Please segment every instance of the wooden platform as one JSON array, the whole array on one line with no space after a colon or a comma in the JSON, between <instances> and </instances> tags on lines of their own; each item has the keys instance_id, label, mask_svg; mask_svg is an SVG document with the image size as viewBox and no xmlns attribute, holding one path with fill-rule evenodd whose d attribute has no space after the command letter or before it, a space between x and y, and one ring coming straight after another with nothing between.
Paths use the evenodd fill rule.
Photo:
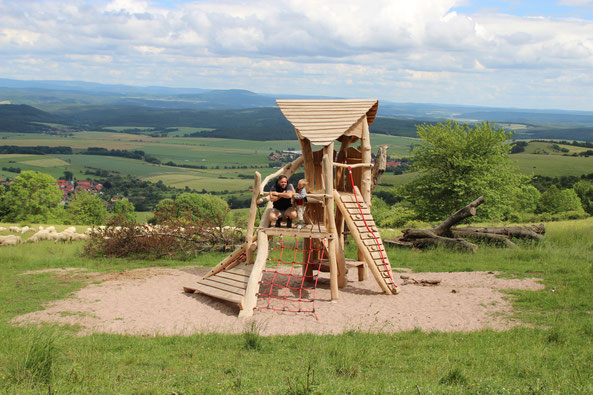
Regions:
<instances>
[{"instance_id":1,"label":"wooden platform","mask_svg":"<svg viewBox=\"0 0 593 395\"><path fill-rule=\"evenodd\" d=\"M254 265L241 264L230 269L225 269L209 277L199 280L194 287L184 287L184 292L192 293L197 292L237 304L243 310L243 301L249 277Z\"/></svg>"},{"instance_id":2,"label":"wooden platform","mask_svg":"<svg viewBox=\"0 0 593 395\"><path fill-rule=\"evenodd\" d=\"M325 238L329 239L333 237L332 235L327 232L326 227L322 225L318 225L306 224L302 229L297 229L296 225L293 221L293 226L290 228L283 227L255 228L258 230L262 230L269 236L277 236L281 235L286 236L306 238L306 237L313 238Z\"/></svg>"},{"instance_id":3,"label":"wooden platform","mask_svg":"<svg viewBox=\"0 0 593 395\"><path fill-rule=\"evenodd\" d=\"M370 210L358 192L358 201L353 193L340 192L340 197L342 205L345 209L344 216L349 226L350 232L361 240L371 259L367 264L375 266L380 276L392 293L397 293L398 289L392 280L391 266L382 240L372 216Z\"/></svg>"}]
</instances>

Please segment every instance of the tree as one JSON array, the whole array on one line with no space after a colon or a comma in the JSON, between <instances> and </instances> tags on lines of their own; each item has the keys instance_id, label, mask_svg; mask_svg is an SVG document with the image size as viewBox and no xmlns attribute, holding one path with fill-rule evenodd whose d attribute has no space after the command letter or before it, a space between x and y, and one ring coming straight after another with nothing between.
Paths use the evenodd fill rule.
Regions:
<instances>
[{"instance_id":1,"label":"tree","mask_svg":"<svg viewBox=\"0 0 593 395\"><path fill-rule=\"evenodd\" d=\"M576 193L579 198L580 198L583 209L590 215L593 215L593 183L585 180L581 180L574 184L573 189Z\"/></svg>"},{"instance_id":2,"label":"tree","mask_svg":"<svg viewBox=\"0 0 593 395\"><path fill-rule=\"evenodd\" d=\"M527 180L519 175L509 157L510 145L506 142L513 134L501 128L495 128L488 122L480 123L472 126L451 121L433 125L425 124L417 127L421 143L413 147L411 155L415 170L420 172L419 177L403 187L403 193L421 219L431 221L443 219L480 196L484 196L486 204L480 209L475 219L501 220L511 211L509 201L513 201L519 185Z\"/></svg>"},{"instance_id":3,"label":"tree","mask_svg":"<svg viewBox=\"0 0 593 395\"><path fill-rule=\"evenodd\" d=\"M99 225L104 223L107 215L107 210L105 202L101 198L86 191L78 191L68 205L67 216L71 223L93 225Z\"/></svg>"},{"instance_id":4,"label":"tree","mask_svg":"<svg viewBox=\"0 0 593 395\"><path fill-rule=\"evenodd\" d=\"M68 181L72 181L73 179L73 173L69 171L64 171L64 179Z\"/></svg>"},{"instance_id":5,"label":"tree","mask_svg":"<svg viewBox=\"0 0 593 395\"><path fill-rule=\"evenodd\" d=\"M540 198L537 204L537 213L546 213L555 214L573 211L583 213L583 208L580 200L576 192L572 189L568 189L560 190L556 185L552 185L548 190L541 194Z\"/></svg>"},{"instance_id":6,"label":"tree","mask_svg":"<svg viewBox=\"0 0 593 395\"><path fill-rule=\"evenodd\" d=\"M132 202L127 199L121 199L116 201L115 201L112 207L112 212L113 216L123 217L129 222L136 222L136 215L135 208Z\"/></svg>"},{"instance_id":7,"label":"tree","mask_svg":"<svg viewBox=\"0 0 593 395\"><path fill-rule=\"evenodd\" d=\"M60 191L55 179L50 175L33 171L22 171L14 180L10 185L9 189L5 194L3 201L4 209L6 213L4 220L8 222L26 221L39 222L47 222L50 218L54 219L59 216L59 205L62 199L62 192Z\"/></svg>"},{"instance_id":8,"label":"tree","mask_svg":"<svg viewBox=\"0 0 593 395\"><path fill-rule=\"evenodd\" d=\"M230 210L226 201L219 197L209 194L187 193L182 193L174 200L167 198L160 201L155 208L155 215L157 221L161 221L168 217L178 219L183 219L189 221L210 221L219 225L223 224Z\"/></svg>"}]
</instances>

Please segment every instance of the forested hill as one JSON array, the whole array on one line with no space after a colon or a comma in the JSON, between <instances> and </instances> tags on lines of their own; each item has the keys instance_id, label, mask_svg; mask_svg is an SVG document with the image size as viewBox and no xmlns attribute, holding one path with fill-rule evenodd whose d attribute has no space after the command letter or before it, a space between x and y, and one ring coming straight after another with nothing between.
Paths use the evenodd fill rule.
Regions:
<instances>
[{"instance_id":1,"label":"forested hill","mask_svg":"<svg viewBox=\"0 0 593 395\"><path fill-rule=\"evenodd\" d=\"M232 110L208 110L170 109L128 106L87 106L74 108L59 112L59 115L70 120L76 127L95 130L118 126L164 128L178 127L182 126L215 129L211 131L196 132L193 136L227 138L254 140L273 140L294 139L294 129L277 107L259 108ZM377 118L370 128L371 132L395 135L415 137L416 133L415 125L423 121L405 120L393 118Z\"/></svg>"},{"instance_id":2,"label":"forested hill","mask_svg":"<svg viewBox=\"0 0 593 395\"><path fill-rule=\"evenodd\" d=\"M31 106L24 105L0 104L0 132L16 132L33 133L45 131L51 128L48 126L38 124L38 122L55 123L59 123L61 120L59 116L43 111Z\"/></svg>"}]
</instances>

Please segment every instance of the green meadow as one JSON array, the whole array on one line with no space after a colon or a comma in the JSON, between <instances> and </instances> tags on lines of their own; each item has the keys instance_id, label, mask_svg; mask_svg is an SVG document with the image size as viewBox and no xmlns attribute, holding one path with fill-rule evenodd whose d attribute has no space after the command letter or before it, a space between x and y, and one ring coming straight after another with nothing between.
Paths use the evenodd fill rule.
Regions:
<instances>
[{"instance_id":1,"label":"green meadow","mask_svg":"<svg viewBox=\"0 0 593 395\"><path fill-rule=\"evenodd\" d=\"M257 169L264 177L276 170L269 167L268 153L278 150L300 150L299 141L261 141L208 138L188 138L175 135L168 137L155 137L139 134L85 131L76 133L70 136L54 136L42 134L6 133L2 134L2 145L31 146L37 145L54 146L71 146L76 153L90 147L101 147L109 149L141 150L160 159L162 163L173 162L180 165L205 166L207 169L195 169L151 164L141 160L107 156L85 155L0 155L0 168L17 167L23 170L32 170L45 172L59 179L66 171L71 171L78 180L89 177L84 173L90 168L107 170L125 175L132 175L155 182L160 180L170 186L220 192L246 190L253 185L252 176ZM388 145L390 155L405 155L409 147L415 140L410 138L375 134L372 139L375 151L379 145ZM17 174L4 170L0 170L0 178L14 178ZM179 128L179 134L194 132L196 128ZM113 126L112 130L124 130L130 128Z\"/></svg>"},{"instance_id":2,"label":"green meadow","mask_svg":"<svg viewBox=\"0 0 593 395\"><path fill-rule=\"evenodd\" d=\"M214 266L223 254L203 254L186 261L89 258L83 254L82 243L56 244L49 242L0 248L0 335L2 346L0 357L0 393L262 393L312 394L322 393L593 393L593 300L591 290L593 275L593 220L548 223L545 239L538 244L524 243L516 251L483 246L473 255L441 250L419 252L390 249L387 254L394 265L420 271L452 272L484 270L501 272L501 276L512 278L538 277L546 287L538 291L504 291L514 307L509 316L521 325L504 331L483 330L472 332L424 332L419 329L405 332L368 334L354 330L338 335L260 336L254 327L239 335L197 334L189 336L133 336L98 334L77 336L78 328L49 325L16 327L10 323L14 317L43 308L47 303L67 297L88 283L84 278L42 273L23 275L25 271L70 267L83 268L95 272L113 272L149 266L167 267Z\"/></svg>"}]
</instances>

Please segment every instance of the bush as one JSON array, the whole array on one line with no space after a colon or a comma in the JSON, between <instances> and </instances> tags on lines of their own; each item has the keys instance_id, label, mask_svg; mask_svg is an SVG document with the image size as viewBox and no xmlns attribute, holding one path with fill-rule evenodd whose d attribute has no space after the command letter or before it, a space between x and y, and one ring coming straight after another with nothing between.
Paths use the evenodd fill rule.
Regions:
<instances>
[{"instance_id":1,"label":"bush","mask_svg":"<svg viewBox=\"0 0 593 395\"><path fill-rule=\"evenodd\" d=\"M169 220L177 220L189 222L211 221L218 226L222 226L226 219L230 210L228 204L222 198L209 194L183 193L175 200L167 198L160 201L155 208L155 214L156 222L159 223Z\"/></svg>"}]
</instances>

